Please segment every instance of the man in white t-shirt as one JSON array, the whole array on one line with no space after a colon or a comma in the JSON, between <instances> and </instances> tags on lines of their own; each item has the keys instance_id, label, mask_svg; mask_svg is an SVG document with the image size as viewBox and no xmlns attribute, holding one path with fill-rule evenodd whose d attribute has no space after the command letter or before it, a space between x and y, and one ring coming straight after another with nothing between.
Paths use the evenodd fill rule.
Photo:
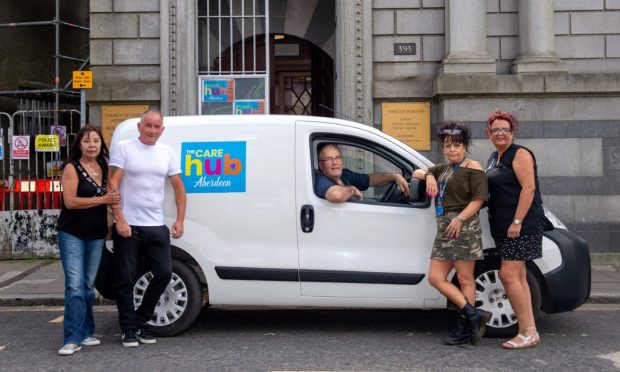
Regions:
<instances>
[{"instance_id":1,"label":"man in white t-shirt","mask_svg":"<svg viewBox=\"0 0 620 372\"><path fill-rule=\"evenodd\" d=\"M116 272L116 301L122 333L122 344L126 347L137 346L141 343L152 344L156 342L155 338L148 334L146 324L151 318L159 298L170 282L172 276L170 237L180 238L184 231L186 199L179 163L172 148L157 142L164 129L161 112L150 110L142 116L138 125L139 137L119 142L111 150L108 188L121 192L121 203L113 206L115 225L113 229L114 257ZM134 310L133 287L138 275L144 273L138 271L141 256L146 258L147 268L153 275L139 307ZM165 177L168 177L173 188L177 213L176 219L170 229L165 225L163 211Z\"/></svg>"}]
</instances>

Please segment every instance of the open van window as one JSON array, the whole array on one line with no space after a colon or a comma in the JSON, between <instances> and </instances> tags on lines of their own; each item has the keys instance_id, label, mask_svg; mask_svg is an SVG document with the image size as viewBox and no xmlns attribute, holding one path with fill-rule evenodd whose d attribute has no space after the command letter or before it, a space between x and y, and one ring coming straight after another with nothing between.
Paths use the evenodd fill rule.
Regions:
<instances>
[{"instance_id":1,"label":"open van window","mask_svg":"<svg viewBox=\"0 0 620 372\"><path fill-rule=\"evenodd\" d=\"M343 180L354 179L372 174L398 174L407 180L412 173L407 169L403 169L402 165L397 164L379 151L363 143L355 143L349 139L345 141L339 138L331 140L322 138L316 141L312 147L314 153L312 157L314 162L313 166L315 170L314 181L314 188L316 196L323 197L324 192L320 185L325 176L334 176L327 173L334 169L337 174L341 172ZM406 198L387 198L388 194L396 185L392 182L385 185L373 187L362 181L362 199L353 197L348 202L375 204L378 203L407 205ZM332 154L326 158L322 154L324 146L334 145L339 151L339 156Z\"/></svg>"}]
</instances>

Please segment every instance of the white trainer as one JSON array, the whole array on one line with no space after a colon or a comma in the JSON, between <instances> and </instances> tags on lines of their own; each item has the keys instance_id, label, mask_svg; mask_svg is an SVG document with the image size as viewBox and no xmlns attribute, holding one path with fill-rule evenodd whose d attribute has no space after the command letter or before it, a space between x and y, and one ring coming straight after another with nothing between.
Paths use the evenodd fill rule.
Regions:
<instances>
[{"instance_id":1,"label":"white trainer","mask_svg":"<svg viewBox=\"0 0 620 372\"><path fill-rule=\"evenodd\" d=\"M98 339L94 337L91 336L86 338L81 342L82 345L87 346L96 346L101 344L101 341Z\"/></svg>"},{"instance_id":2,"label":"white trainer","mask_svg":"<svg viewBox=\"0 0 620 372\"><path fill-rule=\"evenodd\" d=\"M70 343L65 345L60 349L58 350L58 354L61 355L71 355L78 351L82 350L81 349L80 345L74 344L75 343Z\"/></svg>"}]
</instances>

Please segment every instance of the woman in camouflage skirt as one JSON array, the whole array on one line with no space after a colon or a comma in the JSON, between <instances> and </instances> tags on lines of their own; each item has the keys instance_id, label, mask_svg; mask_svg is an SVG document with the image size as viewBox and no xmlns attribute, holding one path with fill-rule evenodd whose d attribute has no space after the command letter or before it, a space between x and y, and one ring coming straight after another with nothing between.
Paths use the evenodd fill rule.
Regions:
<instances>
[{"instance_id":1,"label":"woman in camouflage skirt","mask_svg":"<svg viewBox=\"0 0 620 372\"><path fill-rule=\"evenodd\" d=\"M482 167L477 161L466 159L467 150L471 136L471 131L465 123L454 121L440 123L438 131L438 139L441 144L447 161L426 169L418 169L413 173L413 177L426 181L426 192L429 197L435 198L437 231L432 251L429 272L429 282L459 308L458 327L449 333L443 340L448 344L454 345L469 342L475 345L484 334L486 325L492 314L475 308L475 288L474 273L475 261L483 258L480 221L477 213L487 200L488 194L487 180ZM460 288L447 279L452 268L455 268Z\"/></svg>"}]
</instances>

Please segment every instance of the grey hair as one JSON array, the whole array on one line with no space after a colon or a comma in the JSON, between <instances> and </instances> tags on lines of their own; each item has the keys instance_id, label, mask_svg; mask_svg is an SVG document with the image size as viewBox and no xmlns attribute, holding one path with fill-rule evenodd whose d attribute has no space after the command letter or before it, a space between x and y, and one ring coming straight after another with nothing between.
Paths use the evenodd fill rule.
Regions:
<instances>
[{"instance_id":1,"label":"grey hair","mask_svg":"<svg viewBox=\"0 0 620 372\"><path fill-rule=\"evenodd\" d=\"M159 110L155 109L150 109L146 111L140 116L140 123L142 123L145 117L149 114L151 114L158 115L162 120L163 122L163 115Z\"/></svg>"}]
</instances>

